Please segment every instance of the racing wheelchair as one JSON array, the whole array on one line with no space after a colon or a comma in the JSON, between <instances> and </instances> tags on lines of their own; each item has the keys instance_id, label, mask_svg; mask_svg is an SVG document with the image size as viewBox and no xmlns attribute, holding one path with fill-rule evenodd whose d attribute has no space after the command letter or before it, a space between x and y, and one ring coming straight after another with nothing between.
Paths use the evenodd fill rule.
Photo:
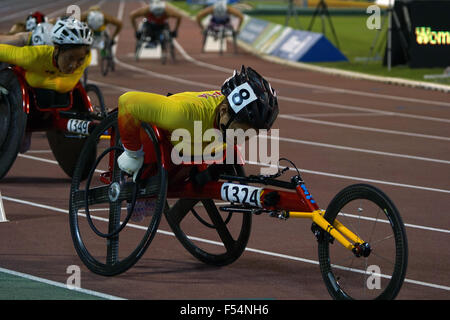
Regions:
<instances>
[{"instance_id":1,"label":"racing wheelchair","mask_svg":"<svg viewBox=\"0 0 450 320\"><path fill-rule=\"evenodd\" d=\"M242 255L249 240L253 217L264 214L281 219L306 218L312 220L311 230L318 243L318 262L323 279L330 295L336 299L392 299L396 297L404 281L408 257L408 248L405 230L400 214L388 196L377 188L366 184L357 184L346 187L335 196L325 210L321 210L306 187L299 171L292 162L288 161L293 166L284 168L273 175L246 175L240 161L233 164L210 163L196 160L189 163L175 164L171 161L172 146L165 131L151 125L142 123L141 134L145 155L144 164L135 182L117 167L117 159L123 151L117 121L117 111L113 111L93 130L84 146L75 169L70 192L69 221L73 243L79 257L90 271L105 276L114 276L127 271L143 256L156 234L163 214L176 237L188 252L205 264L216 266L224 266L232 263ZM153 205L151 215L138 223L131 223L131 218L139 203L152 199ZM98 157L92 167L89 159L93 148L98 148ZM368 279L378 278L375 290L368 288ZM281 180L281 176L292 170L295 174L288 180ZM83 173L88 169L89 173L86 181L82 182ZM378 266L376 275L368 266ZM196 237L201 232L202 238Z\"/></svg>"},{"instance_id":2,"label":"racing wheelchair","mask_svg":"<svg viewBox=\"0 0 450 320\"><path fill-rule=\"evenodd\" d=\"M153 23L149 23L145 17L138 28L138 36L136 41L135 54L135 58L138 62L143 48L148 47L155 47L160 45L161 49L161 63L166 65L169 55L173 63L176 61L175 49L171 32L168 23L166 23L163 25L158 25Z\"/></svg>"},{"instance_id":3,"label":"racing wheelchair","mask_svg":"<svg viewBox=\"0 0 450 320\"><path fill-rule=\"evenodd\" d=\"M73 175L77 158L86 140L88 134L95 122L99 122L106 114L103 97L99 88L92 84L83 87L79 82L72 91L63 94L52 90L33 88L26 83L24 70L16 66L8 66L0 71L0 179L5 176L13 164L19 152L24 154L29 147L32 132L45 131L52 152L60 166L69 177ZM95 147L89 161L95 161Z\"/></svg>"},{"instance_id":4,"label":"racing wheelchair","mask_svg":"<svg viewBox=\"0 0 450 320\"><path fill-rule=\"evenodd\" d=\"M230 23L221 24L213 23L215 22L210 22L203 32L202 52L205 52L205 47L208 36L212 38L216 41L219 41L219 52L221 56L224 53L225 43L230 36L232 38L234 54L238 54L237 37L237 33L233 27Z\"/></svg>"}]
</instances>

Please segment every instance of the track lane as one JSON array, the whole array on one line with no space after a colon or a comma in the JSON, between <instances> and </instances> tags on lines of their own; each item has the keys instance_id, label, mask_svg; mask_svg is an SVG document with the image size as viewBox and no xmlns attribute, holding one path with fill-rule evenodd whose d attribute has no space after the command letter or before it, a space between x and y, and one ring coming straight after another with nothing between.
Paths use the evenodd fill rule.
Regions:
<instances>
[{"instance_id":1,"label":"track lane","mask_svg":"<svg viewBox=\"0 0 450 320\"><path fill-rule=\"evenodd\" d=\"M145 256L137 266L125 274L110 280L96 276L83 269L83 283L88 287L104 289L108 292L119 292L124 286L137 288L126 296L138 298L180 298L180 292L189 292L190 297L205 298L205 296L221 299L228 297L242 297L310 299L328 299L317 267L290 262L273 257L262 257L254 252L247 252L233 265L220 269L205 267L194 260L176 241L157 236ZM267 217L255 217L249 247L265 250L278 250L285 254L300 255L305 258L317 259L315 244L307 221L278 222ZM6 183L0 182L2 192L23 195L35 200L42 198L42 190L36 190L42 178L43 188L54 194L62 195L60 199L46 195L45 202L67 206L68 186L62 186L68 182L61 170L52 164L43 164L43 171L28 171L37 161L20 158L7 177ZM442 253L435 244L446 240L441 234L407 229L411 244L410 261L407 278L424 281L438 278L443 285L448 280L446 276L446 261L450 261L448 254ZM444 227L438 214L445 214L446 200L439 193L408 190L392 186L381 186L397 203L401 204L405 222L422 224L427 221L429 226ZM115 85L162 93L200 89L196 86L137 75L130 70L117 70L113 77L104 78L90 71L92 78L102 82L110 81ZM158 61L147 61L143 63L134 63L132 58L118 55L125 62L163 74L186 79L193 82L220 83L224 76L204 74L206 70L184 63L163 68ZM30 269L43 268L39 272L59 279L64 282L67 277L61 267L73 260L80 263L76 256L70 238L63 244L68 253L66 261L57 260L58 267L52 267L38 262L38 256L28 251L21 257L9 257L2 247L1 255L11 259L8 263ZM348 180L306 173L307 184L319 203L327 203L340 187L349 184ZM296 159L301 157L302 167L317 165L318 171L331 171L334 167L326 162L322 152L313 152L314 147L293 149L291 145L281 147ZM398 298L408 299L414 296L420 299L449 297L446 292L406 282ZM44 217L33 219L35 211L24 214L22 206L14 206L11 210L11 204L5 201L6 210L14 217L22 215L22 223L31 225L25 227L21 225L15 227L30 230L33 221L45 226L48 217L44 211L36 211ZM366 157L356 157L351 153L352 165L345 171L369 174L369 168L359 167ZM348 141L350 146L366 143L359 141L374 136L370 134L349 134L347 139L337 139ZM339 171L348 164L348 153L327 153L327 157L342 158L335 165ZM277 120L278 124L283 130L292 130L292 137L298 137L298 124ZM399 179L403 182L415 173L407 161L404 172L398 172ZM66 218L50 223L52 230L68 230ZM45 140L37 135L33 139L33 150L45 150ZM112 106L122 92L108 88L107 99ZM419 170L423 168L433 182L434 171L444 173L438 169L429 171L429 163L413 169ZM323 142L330 142L330 138L340 136L342 131L323 134ZM434 149L445 159L449 158L443 146L434 144ZM310 124L311 130L304 131L320 136L323 128ZM418 150L421 155L423 144L417 145L410 143L405 149ZM381 139L374 137L384 152L384 143L388 143L392 138ZM383 170L374 173L380 180L390 178ZM278 66L264 63L263 70L276 70ZM50 245L44 240L44 246L36 251L48 252ZM16 229L8 228L8 235L15 239ZM215 64L224 63L225 59L211 58ZM423 260L423 256L440 257L439 264L433 258ZM47 175L66 182L59 183L53 179L45 180ZM280 246L280 243L295 243L295 247ZM426 216L431 204L436 210ZM379 160L383 166L389 166L381 156ZM114 5L109 8L113 14L118 11ZM121 33L119 52L124 40ZM332 96L330 101L335 102L338 97ZM20 244L16 240L11 249ZM126 14L131 4L126 3ZM146 285L141 285L142 279L146 279ZM325 83L334 79L319 80ZM132 51L132 45L124 48ZM127 38L128 43L132 43L132 38ZM403 166L399 160L397 167ZM45 154L50 160L52 155ZM58 232L53 237L60 237ZM364 104L358 101L357 106ZM421 242L427 245L424 249ZM432 274L428 270L436 270ZM281 74L279 70L274 73Z\"/></svg>"}]
</instances>

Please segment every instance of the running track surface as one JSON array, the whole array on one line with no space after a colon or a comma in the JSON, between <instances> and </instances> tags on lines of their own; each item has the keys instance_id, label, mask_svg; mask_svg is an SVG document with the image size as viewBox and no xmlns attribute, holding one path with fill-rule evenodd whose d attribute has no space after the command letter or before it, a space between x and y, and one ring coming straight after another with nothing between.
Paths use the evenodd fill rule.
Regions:
<instances>
[{"instance_id":1,"label":"running track surface","mask_svg":"<svg viewBox=\"0 0 450 320\"><path fill-rule=\"evenodd\" d=\"M397 299L450 299L450 252L447 248L450 226L449 212L450 194L450 98L445 93L325 75L270 63L241 50L238 56L228 53L220 57L215 53L201 54L200 31L193 21L186 18L182 22L178 38L177 62L163 66L158 60L135 61L133 57L135 39L128 17L131 10L141 6L142 2L101 1L102 8L110 14L124 18L124 27L118 40L116 71L106 77L101 76L97 67L92 67L88 77L102 89L108 107L116 108L118 96L131 89L159 93L217 89L232 72L243 64L251 66L269 78L278 92L281 114L274 127L280 129L280 155L289 158L304 170L303 178L323 209L338 191L349 184L367 182L379 187L389 195L399 209L406 224L409 244L409 264L405 282ZM205 266L190 255L172 235L158 233L143 258L129 272L107 279L89 272L77 256L70 235L67 213L70 181L57 165L44 159L54 160L43 133L34 133L30 152L19 156L9 173L0 183L4 206L9 222L0 224L0 267L63 283L67 280L66 268L70 265L79 265L82 269L82 288L128 299L232 299L251 298L290 299L330 299L324 285L317 265L291 259L295 257L317 261L317 246L308 221L283 221L261 216L254 217L248 248L262 251L248 250L233 264L219 269ZM22 2L8 0L1 4L0 31L8 31L13 22L23 20L29 12L38 9L52 16L63 14L67 5L78 4L84 11L96 1L57 1L41 0ZM163 216L160 230L171 231ZM258 167L250 166L248 170L256 172ZM31 204L42 204L50 207L36 207Z\"/></svg>"}]
</instances>

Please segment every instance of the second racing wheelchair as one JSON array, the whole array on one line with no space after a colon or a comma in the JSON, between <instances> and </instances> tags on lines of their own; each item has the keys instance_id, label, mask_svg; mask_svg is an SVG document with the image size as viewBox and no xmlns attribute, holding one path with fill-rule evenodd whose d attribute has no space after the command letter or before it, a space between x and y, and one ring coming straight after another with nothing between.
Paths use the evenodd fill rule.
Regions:
<instances>
[{"instance_id":1,"label":"second racing wheelchair","mask_svg":"<svg viewBox=\"0 0 450 320\"><path fill-rule=\"evenodd\" d=\"M106 110L103 97L99 88L92 84L84 86L79 82L74 89L66 93L61 93L51 90L31 87L26 83L24 70L16 66L8 66L0 71L0 179L4 177L10 169L19 153L25 153L30 147L31 136L33 132L45 132L52 152L60 166L69 177L73 175L77 159L94 124L106 116ZM94 163L96 148L91 148L92 153L89 162ZM81 176L87 177L87 172Z\"/></svg>"}]
</instances>

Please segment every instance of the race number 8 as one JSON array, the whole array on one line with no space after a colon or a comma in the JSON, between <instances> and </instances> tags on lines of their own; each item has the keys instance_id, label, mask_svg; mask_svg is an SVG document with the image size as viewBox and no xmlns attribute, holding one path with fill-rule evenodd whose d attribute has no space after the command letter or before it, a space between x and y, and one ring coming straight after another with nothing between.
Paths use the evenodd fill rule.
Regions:
<instances>
[{"instance_id":1,"label":"race number 8","mask_svg":"<svg viewBox=\"0 0 450 320\"><path fill-rule=\"evenodd\" d=\"M261 196L262 188L230 183L224 183L221 188L221 196L222 200L227 201L234 203L239 203L253 206L258 207L262 207L260 202Z\"/></svg>"},{"instance_id":2,"label":"race number 8","mask_svg":"<svg viewBox=\"0 0 450 320\"><path fill-rule=\"evenodd\" d=\"M236 114L243 108L250 103L256 100L257 98L255 93L251 87L248 83L244 83L233 89L233 90L228 96L227 98L230 105L233 110Z\"/></svg>"}]
</instances>

